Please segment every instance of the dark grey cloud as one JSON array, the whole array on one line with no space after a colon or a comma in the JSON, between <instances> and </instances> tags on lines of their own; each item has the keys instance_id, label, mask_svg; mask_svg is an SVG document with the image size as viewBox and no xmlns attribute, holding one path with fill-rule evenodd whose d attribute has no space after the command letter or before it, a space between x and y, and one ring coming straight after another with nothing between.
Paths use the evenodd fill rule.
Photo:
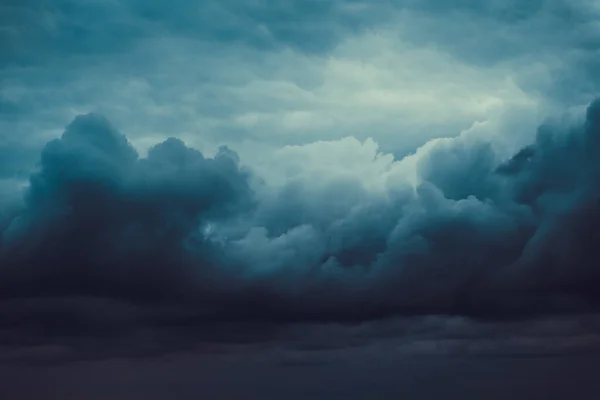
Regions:
<instances>
[{"instance_id":1,"label":"dark grey cloud","mask_svg":"<svg viewBox=\"0 0 600 400\"><path fill-rule=\"evenodd\" d=\"M193 239L192 234L204 216L218 217L229 209L230 203L250 199L245 174L238 168L235 154L223 147L214 159L206 159L198 152L188 148L178 139L169 139L150 150L147 158L139 160L136 152L122 135L114 130L105 118L95 115L88 115L74 119L60 139L49 142L42 151L40 172L32 175L25 201L25 211L12 221L11 225L3 234L3 271L29 286L32 294L47 288L51 291L112 291L128 280L133 286L126 284L116 292L135 291L137 286L130 278L137 273L152 286L161 286L183 270L185 241ZM123 270L122 257L129 258L129 266ZM10 287L9 291L19 291L18 285ZM63 259L64 254L71 254L71 260ZM145 265L149 267L142 272L137 269ZM150 264L161 266L154 271ZM151 248L156 249L152 255L147 250ZM53 273L56 267L61 273Z\"/></svg>"},{"instance_id":2,"label":"dark grey cloud","mask_svg":"<svg viewBox=\"0 0 600 400\"><path fill-rule=\"evenodd\" d=\"M319 53L331 49L344 35L372 24L374 20L363 18L368 14L349 11L347 7L361 2L331 0L323 1L297 1L277 2L261 0L245 1L234 0L224 1L203 0L199 1L177 0L173 2L127 0L110 2L98 1L80 2L69 0L50 1L46 0L33 0L24 2L3 2L0 41L7 45L2 54L2 61L22 65L33 65L55 61L64 56L101 55L112 54L130 50L139 40L166 35L174 35L226 45L236 44L270 50L288 47L312 53Z\"/></svg>"},{"instance_id":3,"label":"dark grey cloud","mask_svg":"<svg viewBox=\"0 0 600 400\"><path fill-rule=\"evenodd\" d=\"M600 102L590 104L584 122L567 126L558 124L541 126L534 142L508 161L500 160L489 146L466 136L440 141L420 157L417 167L421 182L415 187L401 187L376 200L354 179L288 184L277 190L240 164L236 153L224 147L211 159L172 137L154 147L141 159L132 146L105 118L94 114L76 117L60 138L49 142L42 151L39 171L32 174L22 208L5 213L0 251L2 299L35 298L101 298L122 301L135 307L168 307L161 323L184 327L218 321L259 322L267 325L298 321L360 321L394 315L451 314L489 318L509 318L540 313L593 311L598 308L597 233L599 198L597 158ZM33 312L14 325L37 323L45 329L68 329L79 317L37 319L44 312ZM151 325L154 317L139 320Z\"/></svg>"},{"instance_id":4,"label":"dark grey cloud","mask_svg":"<svg viewBox=\"0 0 600 400\"><path fill-rule=\"evenodd\" d=\"M447 396L476 399L485 396L494 399L543 397L553 399L565 399L578 392L578 398L593 399L599 389L594 367L597 362L598 328L596 315L575 318L555 318L513 323L475 323L458 318L429 318L381 322L356 326L322 325L315 327L295 327L265 343L251 343L210 341L166 354L152 352L162 344L160 334L143 332L123 340L116 340L90 358L82 358L77 348L81 343L24 344L18 347L0 347L0 394L9 399L49 397L121 398L141 397L161 399L175 394L179 398L250 398L279 397L304 399L341 397L355 399L376 398L432 398Z\"/></svg>"},{"instance_id":5,"label":"dark grey cloud","mask_svg":"<svg viewBox=\"0 0 600 400\"><path fill-rule=\"evenodd\" d=\"M502 3L495 1L422 1L398 0L379 5L359 0L289 1L282 2L263 0L241 1L237 0L219 1L207 0L197 1L177 0L173 2L126 0L110 2L96 1L78 2L70 0L30 0L25 2L11 1L3 3L1 40L8 45L3 53L6 61L17 61L26 65L67 55L98 55L129 50L140 40L167 35L179 36L227 45L236 44L270 50L288 47L311 53L323 53L331 49L347 36L364 30L391 23L398 13L415 12L422 16L450 15L454 18L471 20L469 24L439 24L429 33L419 30L414 39L431 40L446 46L454 42L459 51L470 45L470 56L500 59L510 53L531 51L532 40L545 47L552 46L547 40L559 40L559 34L566 33L563 39L582 48L597 48L597 33L590 25L595 18L594 9L583 1L543 0L526 2ZM494 42L493 50L485 51L484 41L454 36L471 29L484 29L488 25L489 40ZM521 45L507 29L512 29L528 35ZM560 46L568 43L553 43Z\"/></svg>"},{"instance_id":6,"label":"dark grey cloud","mask_svg":"<svg viewBox=\"0 0 600 400\"><path fill-rule=\"evenodd\" d=\"M593 101L581 116L576 113L599 92L600 8L586 0L487 1L237 0L219 1L87 0L3 0L0 5L0 398L166 398L230 397L465 398L544 398L597 397L598 382L593 373L600 342L598 270L600 100ZM534 129L548 114L554 118Z\"/></svg>"}]
</instances>

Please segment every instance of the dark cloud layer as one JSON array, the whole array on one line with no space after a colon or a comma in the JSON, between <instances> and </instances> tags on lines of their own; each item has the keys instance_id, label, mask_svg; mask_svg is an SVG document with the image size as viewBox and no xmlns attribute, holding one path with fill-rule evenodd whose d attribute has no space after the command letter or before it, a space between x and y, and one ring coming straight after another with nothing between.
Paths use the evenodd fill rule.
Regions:
<instances>
[{"instance_id":1,"label":"dark cloud layer","mask_svg":"<svg viewBox=\"0 0 600 400\"><path fill-rule=\"evenodd\" d=\"M86 115L75 119L60 139L49 142L42 151L40 172L33 175L23 210L3 233L3 269L16 280L7 291L22 291L17 282L22 282L32 293L42 293L46 290L89 293L130 293L140 287L142 292L152 287L168 287L171 277L185 283L182 265L186 259L185 242L193 239L193 232L206 216L220 218L231 207L251 198L245 175L239 168L235 154L223 147L214 159L205 159L201 153L188 148L178 139L169 139L151 149L147 158L140 160L123 135L117 132L102 116ZM147 282L138 286L138 279Z\"/></svg>"},{"instance_id":2,"label":"dark cloud layer","mask_svg":"<svg viewBox=\"0 0 600 400\"><path fill-rule=\"evenodd\" d=\"M466 137L437 141L418 161L418 187L402 186L375 200L357 181L334 181L324 185L289 184L275 191L244 167L234 152L224 147L211 159L172 137L152 148L144 159L105 118L93 114L76 117L60 138L47 143L41 154L39 170L33 174L22 204L2 211L0 253L0 285L3 302L14 305L6 324L50 331L79 326L94 332L103 320L176 327L226 321L270 323L312 321L358 321L394 315L443 313L492 318L542 313L594 311L600 304L596 288L598 283L600 197L598 157L600 150L600 100L589 105L584 122L541 126L534 142L507 161L500 160L489 145ZM72 304L96 304L92 317L74 309ZM112 300L130 306L108 307Z\"/></svg>"},{"instance_id":3,"label":"dark cloud layer","mask_svg":"<svg viewBox=\"0 0 600 400\"><path fill-rule=\"evenodd\" d=\"M53 60L66 55L97 55L127 51L138 41L163 35L173 35L227 44L239 44L265 50L287 47L310 53L322 53L328 51L348 35L390 22L394 14L408 10L429 15L450 15L454 18L475 18L494 28L497 23L508 24L509 28L523 30L521 23L532 24L532 30L524 29L528 40L538 41L539 31L547 35L552 28L565 33L565 39L579 48L597 48L597 36L589 28L572 33L568 31L574 26L587 27L594 17L591 7L582 1L540 0L505 4L489 0L480 1L396 0L377 5L361 0L296 0L281 2L265 0L242 1L238 0L217 1L207 0L192 2L177 0L167 3L155 0L124 0L112 2L90 1L84 3L71 0L40 0L18 1L7 0L2 3L0 43L6 44L0 61L30 65ZM506 39L498 38L500 46L493 46L498 54L524 50L509 35ZM468 44L478 49L469 53L476 57L498 58L492 52L484 50L484 42L468 40ZM436 29L447 30L451 36L473 26L441 27L437 24ZM455 43L446 43L442 35L434 40L455 47L464 44L465 38ZM425 34L420 38L427 41L430 35ZM545 47L548 43L536 43Z\"/></svg>"},{"instance_id":4,"label":"dark cloud layer","mask_svg":"<svg viewBox=\"0 0 600 400\"><path fill-rule=\"evenodd\" d=\"M38 65L42 58L44 63L56 60L65 55L87 55L112 54L126 51L140 41L165 35L173 35L226 44L237 44L267 50L289 47L303 51L320 53L330 49L346 34L373 24L373 12L354 13L346 7L359 5L363 2L334 0L275 2L262 0L246 1L221 1L207 0L192 2L181 0L170 2L133 0L110 2L91 2L34 0L25 2L17 1L4 2L1 8L0 26L6 27L0 33L0 42L6 46L0 57L0 61L25 65Z\"/></svg>"},{"instance_id":5,"label":"dark cloud layer","mask_svg":"<svg viewBox=\"0 0 600 400\"><path fill-rule=\"evenodd\" d=\"M594 373L600 352L600 233L600 99L581 107L600 92L598 3L586 0L395 0L380 2L361 0L1 0L0 5L0 399L61 398L574 398L598 398L600 383ZM556 116L533 132L541 118Z\"/></svg>"}]
</instances>

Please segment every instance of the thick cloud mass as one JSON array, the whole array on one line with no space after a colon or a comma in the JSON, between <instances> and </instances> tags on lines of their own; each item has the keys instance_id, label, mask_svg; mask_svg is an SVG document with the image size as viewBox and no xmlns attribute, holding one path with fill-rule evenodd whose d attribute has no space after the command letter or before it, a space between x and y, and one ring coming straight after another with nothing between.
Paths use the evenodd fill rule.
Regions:
<instances>
[{"instance_id":1,"label":"thick cloud mass","mask_svg":"<svg viewBox=\"0 0 600 400\"><path fill-rule=\"evenodd\" d=\"M563 122L540 127L534 142L506 161L497 155L494 147L466 134L453 139L436 139L400 161L378 152L374 142L315 143L311 151L327 153L333 165L339 156L346 164L342 170L316 170L300 147L289 147L284 155L292 178L278 184L242 166L235 152L223 147L211 159L172 137L150 149L146 158L140 158L127 139L104 118L94 114L78 116L59 138L46 144L41 154L39 169L32 176L21 206L4 207L1 224L0 283L5 300L18 297L92 297L113 298L134 304L181 309L181 318L255 321L360 320L402 314L445 313L491 317L543 312L576 312L594 310L600 303L596 288L599 283L600 166L600 100L589 105L584 122ZM334 144L367 152L365 159L336 153Z\"/></svg>"},{"instance_id":2,"label":"thick cloud mass","mask_svg":"<svg viewBox=\"0 0 600 400\"><path fill-rule=\"evenodd\" d=\"M181 141L171 138L151 149L147 158L141 160L123 135L119 133L102 117L93 114L77 117L60 138L49 142L42 151L40 171L32 176L23 209L3 232L3 272L11 278L3 282L8 292L67 293L138 296L150 292L176 291L185 282L183 265L190 256L186 249L205 217L219 218L229 213L229 208L242 209L251 198L245 173L240 170L235 154L223 147L213 159L207 159L200 153L185 146ZM179 282L167 289L173 281Z\"/></svg>"}]
</instances>

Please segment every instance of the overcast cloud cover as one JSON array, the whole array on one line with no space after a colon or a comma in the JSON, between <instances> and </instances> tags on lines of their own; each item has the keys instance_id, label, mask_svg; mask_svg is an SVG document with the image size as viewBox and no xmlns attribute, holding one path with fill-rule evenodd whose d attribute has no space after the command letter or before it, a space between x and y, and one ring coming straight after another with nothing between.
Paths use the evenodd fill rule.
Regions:
<instances>
[{"instance_id":1,"label":"overcast cloud cover","mask_svg":"<svg viewBox=\"0 0 600 400\"><path fill-rule=\"evenodd\" d=\"M460 321L460 344L443 347L453 354L465 346L464 337L491 340L493 351L512 351L516 337L534 337L518 350L545 351L597 344L600 273L600 104L600 5L594 0L469 1L251 0L196 1L180 0L2 0L0 9L0 338L5 345L4 359L21 358L20 346L68 346L68 357L95 357L103 351L81 338L98 338L117 354L147 354L188 347L199 340L253 343L294 343L312 331L323 348L354 347L357 335L377 342L382 335L400 339L413 355L417 340L433 340L435 353L455 335L455 321ZM364 323L368 333L328 331L323 324ZM548 323L540 331L533 322L514 328L513 321L541 317ZM395 321L390 332L373 322L385 318ZM477 354L486 347L466 346Z\"/></svg>"}]
</instances>

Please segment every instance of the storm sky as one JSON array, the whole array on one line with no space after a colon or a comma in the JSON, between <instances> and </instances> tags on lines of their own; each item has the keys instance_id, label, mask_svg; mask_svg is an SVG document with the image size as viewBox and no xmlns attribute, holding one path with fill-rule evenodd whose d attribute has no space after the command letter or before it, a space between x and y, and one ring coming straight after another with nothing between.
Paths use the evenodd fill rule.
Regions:
<instances>
[{"instance_id":1,"label":"storm sky","mask_svg":"<svg viewBox=\"0 0 600 400\"><path fill-rule=\"evenodd\" d=\"M420 355L561 354L583 349L595 350L600 342L600 267L600 72L600 4L594 0L394 0L382 2L354 0L84 0L1 0L0 5L0 346L0 362L51 363L114 357L158 356L184 350L210 359L221 345L241 360L235 369L277 358L276 365L289 365L280 347L316 364L371 363L379 345L394 349L400 357ZM243 376L245 372L224 368L222 376Z\"/></svg>"}]
</instances>

